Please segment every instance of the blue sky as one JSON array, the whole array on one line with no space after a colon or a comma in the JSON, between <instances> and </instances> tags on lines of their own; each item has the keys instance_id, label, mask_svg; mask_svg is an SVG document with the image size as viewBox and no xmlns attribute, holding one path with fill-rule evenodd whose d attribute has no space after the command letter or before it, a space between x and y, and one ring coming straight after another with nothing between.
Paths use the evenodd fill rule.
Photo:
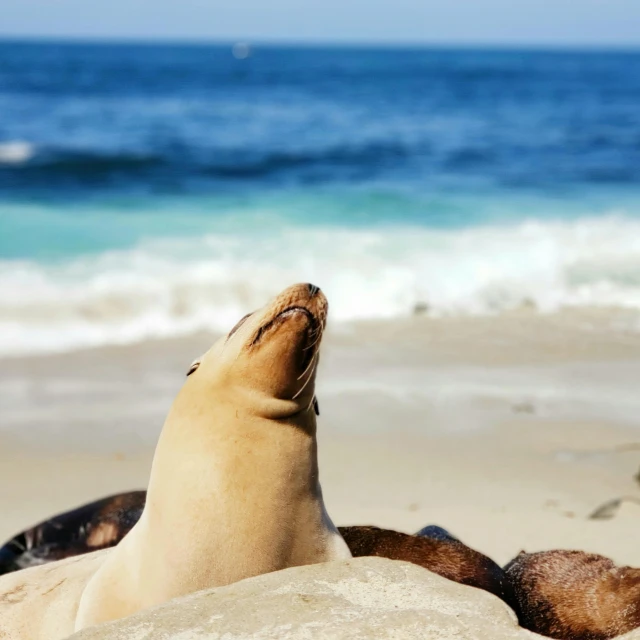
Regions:
<instances>
[{"instance_id":1,"label":"blue sky","mask_svg":"<svg viewBox=\"0 0 640 640\"><path fill-rule=\"evenodd\" d=\"M282 40L309 42L457 43L500 44L514 45L533 44L543 45L640 46L640 0L252 0L64 0L1 0L0 34L7 36L44 36L94 38L248 39L253 41Z\"/></svg>"}]
</instances>

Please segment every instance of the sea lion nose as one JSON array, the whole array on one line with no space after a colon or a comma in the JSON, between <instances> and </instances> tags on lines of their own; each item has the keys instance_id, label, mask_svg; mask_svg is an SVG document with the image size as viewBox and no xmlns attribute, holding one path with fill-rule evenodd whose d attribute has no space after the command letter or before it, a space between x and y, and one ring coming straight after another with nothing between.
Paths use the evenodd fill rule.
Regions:
<instances>
[{"instance_id":1,"label":"sea lion nose","mask_svg":"<svg viewBox=\"0 0 640 640\"><path fill-rule=\"evenodd\" d=\"M320 290L320 288L310 283L307 283L307 285L310 297L313 298Z\"/></svg>"}]
</instances>

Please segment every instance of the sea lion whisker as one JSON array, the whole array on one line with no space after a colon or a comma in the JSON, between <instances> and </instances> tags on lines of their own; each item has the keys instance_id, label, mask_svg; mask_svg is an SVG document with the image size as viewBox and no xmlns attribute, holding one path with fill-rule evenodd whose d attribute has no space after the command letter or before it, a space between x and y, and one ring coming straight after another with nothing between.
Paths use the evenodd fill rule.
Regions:
<instances>
[{"instance_id":1,"label":"sea lion whisker","mask_svg":"<svg viewBox=\"0 0 640 640\"><path fill-rule=\"evenodd\" d=\"M319 405L317 400L317 396L313 395L309 404L306 408L305 410L308 411L313 410L316 415L319 416L320 414L319 409Z\"/></svg>"},{"instance_id":2,"label":"sea lion whisker","mask_svg":"<svg viewBox=\"0 0 640 640\"><path fill-rule=\"evenodd\" d=\"M303 351L307 351L310 349L314 348L319 342L322 338L323 332L320 328L317 331L317 336L313 335L314 331L310 333L310 337L316 338L311 343L303 348Z\"/></svg>"},{"instance_id":3,"label":"sea lion whisker","mask_svg":"<svg viewBox=\"0 0 640 640\"><path fill-rule=\"evenodd\" d=\"M308 373L310 368L314 365L314 361L318 352L316 350L311 357L309 362L307 366L300 376L298 376L297 380L299 381L300 380Z\"/></svg>"},{"instance_id":4,"label":"sea lion whisker","mask_svg":"<svg viewBox=\"0 0 640 640\"><path fill-rule=\"evenodd\" d=\"M293 396L292 400L296 400L303 392L313 378L313 368L309 366L307 370L311 369L310 375L308 375L306 380L298 392ZM310 365L311 364L317 361L317 356L320 351L316 351L312 357Z\"/></svg>"},{"instance_id":5,"label":"sea lion whisker","mask_svg":"<svg viewBox=\"0 0 640 640\"><path fill-rule=\"evenodd\" d=\"M297 393L293 396L292 400L296 400L304 391L311 379L311 375L305 382Z\"/></svg>"},{"instance_id":6,"label":"sea lion whisker","mask_svg":"<svg viewBox=\"0 0 640 640\"><path fill-rule=\"evenodd\" d=\"M305 371L307 374L306 379L303 384L303 388L298 392L301 393L309 382L313 377L313 375L316 365L317 367L318 355L315 351L310 360L310 362Z\"/></svg>"}]
</instances>

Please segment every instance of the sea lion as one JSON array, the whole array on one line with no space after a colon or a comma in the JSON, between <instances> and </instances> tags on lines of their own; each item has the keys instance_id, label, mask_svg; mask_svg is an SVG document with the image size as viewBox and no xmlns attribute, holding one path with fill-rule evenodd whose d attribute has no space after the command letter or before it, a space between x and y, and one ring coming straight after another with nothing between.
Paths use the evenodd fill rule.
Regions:
<instances>
[{"instance_id":1,"label":"sea lion","mask_svg":"<svg viewBox=\"0 0 640 640\"><path fill-rule=\"evenodd\" d=\"M0 572L7 572L79 555L118 544L141 516L146 498L146 491L132 491L86 504L72 511L58 515L15 537L0 549ZM373 555L412 562L454 581L484 589L504 599L509 599L509 592L505 582L502 569L488 558L466 546L441 527L431 525L423 529L414 536L370 526L338 527L353 556ZM424 542L423 538L429 538L432 542ZM416 535L423 539L415 540Z\"/></svg>"},{"instance_id":2,"label":"sea lion","mask_svg":"<svg viewBox=\"0 0 640 640\"><path fill-rule=\"evenodd\" d=\"M407 534L371 526L338 527L354 558L355 557L374 556L409 562L416 564L450 580L487 591L495 595L514 608L515 600L510 584L503 571L493 560L468 547L458 540L449 535L445 537L429 537ZM432 528L444 532L439 526Z\"/></svg>"},{"instance_id":3,"label":"sea lion","mask_svg":"<svg viewBox=\"0 0 640 640\"><path fill-rule=\"evenodd\" d=\"M441 527L430 525L413 536L371 526L338 527L339 531L354 557L375 556L411 562L456 582L489 591L514 607L515 599L503 570L489 558L465 545ZM133 491L93 502L53 518L16 537L0 550L0 560L5 547L12 560L6 571L11 571L64 558L81 555L95 550L97 540L106 548L117 545L140 517L144 508L146 491Z\"/></svg>"},{"instance_id":4,"label":"sea lion","mask_svg":"<svg viewBox=\"0 0 640 640\"><path fill-rule=\"evenodd\" d=\"M115 546L133 526L143 512L146 491L133 491L90 503L64 514L59 515L16 537L0 550L0 573L3 568L1 561L4 548L11 557L11 562L4 565L6 572L55 560L84 554L95 550L96 538L106 547ZM443 528L431 524L413 536L371 526L338 527L339 531L355 557L370 555L412 562L454 581L486 590L496 595L513 607L515 600L502 569L487 557L466 546Z\"/></svg>"},{"instance_id":5,"label":"sea lion","mask_svg":"<svg viewBox=\"0 0 640 640\"><path fill-rule=\"evenodd\" d=\"M9 574L0 578L0 635L27 640L54 640L94 624L127 616L137 611L201 589L229 584L241 579L289 567L352 557L324 507L318 476L314 389L320 342L326 322L327 300L317 287L301 283L287 289L265 308L245 317L223 338L218 341L194 366L168 413L155 453L145 507L139 521L116 547Z\"/></svg>"},{"instance_id":6,"label":"sea lion","mask_svg":"<svg viewBox=\"0 0 640 640\"><path fill-rule=\"evenodd\" d=\"M123 538L139 519L143 509L146 495L146 491L133 491L104 498L52 517L17 535L0 548L0 575L21 569L114 546Z\"/></svg>"},{"instance_id":7,"label":"sea lion","mask_svg":"<svg viewBox=\"0 0 640 640\"><path fill-rule=\"evenodd\" d=\"M616 566L613 561L605 557L580 551L555 550L528 554L523 552L505 566L505 571L513 587L520 611L520 624L525 628L543 635L564 640L607 640L640 627L640 569Z\"/></svg>"}]
</instances>

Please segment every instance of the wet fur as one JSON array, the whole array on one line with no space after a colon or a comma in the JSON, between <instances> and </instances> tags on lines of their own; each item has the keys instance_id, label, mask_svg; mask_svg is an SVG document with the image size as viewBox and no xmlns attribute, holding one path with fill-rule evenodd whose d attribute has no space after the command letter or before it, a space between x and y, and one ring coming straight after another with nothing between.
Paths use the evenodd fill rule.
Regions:
<instances>
[{"instance_id":1,"label":"wet fur","mask_svg":"<svg viewBox=\"0 0 640 640\"><path fill-rule=\"evenodd\" d=\"M0 574L6 573L114 546L123 538L139 519L143 509L146 495L146 491L133 491L101 499L55 516L17 535L0 548Z\"/></svg>"},{"instance_id":2,"label":"wet fur","mask_svg":"<svg viewBox=\"0 0 640 640\"><path fill-rule=\"evenodd\" d=\"M351 526L338 528L354 557L374 556L410 562L425 568L439 575L455 582L485 590L497 596L513 608L515 602L510 585L502 569L488 557L470 548L451 536L430 537L411 535L372 526Z\"/></svg>"},{"instance_id":3,"label":"wet fur","mask_svg":"<svg viewBox=\"0 0 640 640\"><path fill-rule=\"evenodd\" d=\"M513 586L520 611L520 624L525 628L543 635L564 640L607 640L640 627L640 569L616 566L609 558L579 551L556 550L529 554L521 553L505 567L505 571Z\"/></svg>"}]
</instances>

